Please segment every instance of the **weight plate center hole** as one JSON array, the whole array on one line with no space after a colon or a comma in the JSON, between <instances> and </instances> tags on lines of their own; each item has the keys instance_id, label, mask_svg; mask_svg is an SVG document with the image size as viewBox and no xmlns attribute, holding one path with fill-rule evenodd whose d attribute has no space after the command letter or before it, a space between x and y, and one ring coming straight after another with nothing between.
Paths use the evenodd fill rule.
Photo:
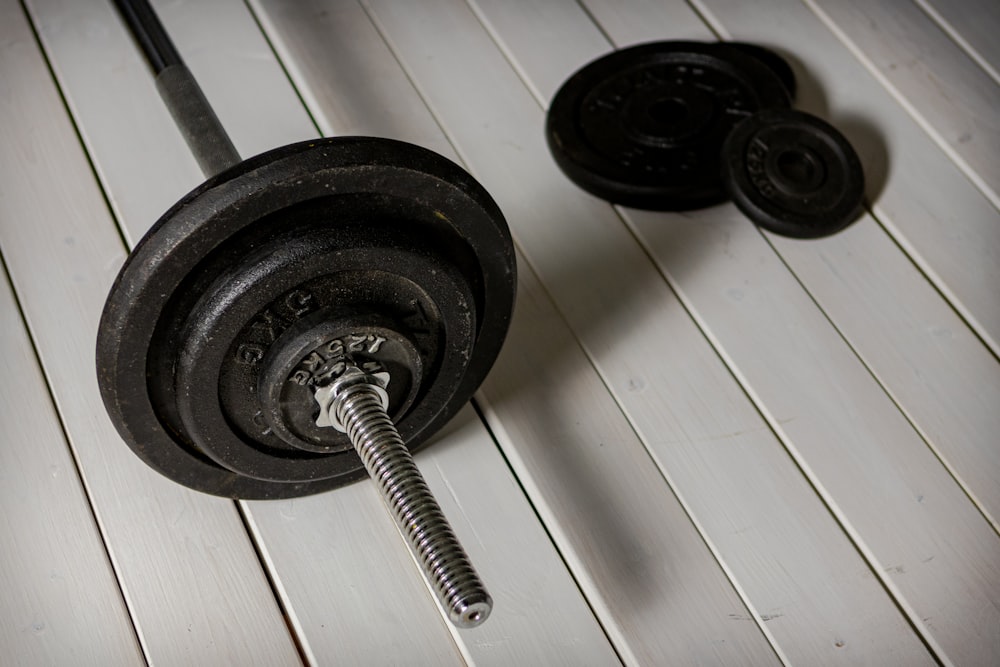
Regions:
<instances>
[{"instance_id":1,"label":"weight plate center hole","mask_svg":"<svg viewBox=\"0 0 1000 667\"><path fill-rule=\"evenodd\" d=\"M810 149L806 147L795 147L777 152L773 160L768 161L768 175L770 179L778 189L790 195L808 195L820 189L826 180L826 170L822 160Z\"/></svg>"},{"instance_id":2,"label":"weight plate center hole","mask_svg":"<svg viewBox=\"0 0 1000 667\"><path fill-rule=\"evenodd\" d=\"M671 127L687 120L690 115L690 109L688 104L683 100L676 97L669 97L654 101L648 108L648 113L652 120L657 123L667 127Z\"/></svg>"},{"instance_id":3,"label":"weight plate center hole","mask_svg":"<svg viewBox=\"0 0 1000 667\"><path fill-rule=\"evenodd\" d=\"M704 138L704 134L710 127L716 103L712 96L693 86L680 83L665 83L637 91L621 121L629 137L637 143L652 148L668 149L697 142Z\"/></svg>"},{"instance_id":4,"label":"weight plate center hole","mask_svg":"<svg viewBox=\"0 0 1000 667\"><path fill-rule=\"evenodd\" d=\"M332 453L350 448L350 443L323 421L317 390L332 384L352 366L375 377L384 374L386 410L397 421L413 403L423 380L424 364L419 351L407 335L390 327L373 324L376 316L325 319L326 313L321 311L314 323L308 318L302 321L311 325L291 329L277 341L264 361L259 391L265 419L275 434L286 443L297 448L318 453Z\"/></svg>"}]
</instances>

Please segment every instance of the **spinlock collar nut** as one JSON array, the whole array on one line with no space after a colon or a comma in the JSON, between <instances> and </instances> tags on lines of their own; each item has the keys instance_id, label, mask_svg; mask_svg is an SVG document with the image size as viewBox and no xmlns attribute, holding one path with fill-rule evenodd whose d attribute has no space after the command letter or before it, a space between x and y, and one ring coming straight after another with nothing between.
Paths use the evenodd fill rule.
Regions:
<instances>
[{"instance_id":1,"label":"spinlock collar nut","mask_svg":"<svg viewBox=\"0 0 1000 667\"><path fill-rule=\"evenodd\" d=\"M317 427L332 427L339 432L346 433L346 428L337 415L336 403L339 398L348 394L353 387L364 386L372 390L379 398L384 410L388 410L389 399L386 389L390 380L390 374L384 371L369 373L364 371L353 364L349 364L341 376L329 384L318 388L314 396L320 407L320 412L316 422Z\"/></svg>"}]
</instances>

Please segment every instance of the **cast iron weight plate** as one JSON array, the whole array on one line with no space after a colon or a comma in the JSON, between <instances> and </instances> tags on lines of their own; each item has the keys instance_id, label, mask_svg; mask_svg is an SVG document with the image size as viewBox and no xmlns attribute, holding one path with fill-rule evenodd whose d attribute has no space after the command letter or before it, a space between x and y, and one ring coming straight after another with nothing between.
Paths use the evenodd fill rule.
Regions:
<instances>
[{"instance_id":1,"label":"cast iron weight plate","mask_svg":"<svg viewBox=\"0 0 1000 667\"><path fill-rule=\"evenodd\" d=\"M254 499L293 497L332 489L367 475L346 437L327 428L318 434L308 429L313 414L300 415L286 399L302 390L292 385L277 391L262 384L262 376L326 372L322 364L299 366L296 354L315 352L331 364L343 346L356 351L359 362L408 369L400 383L389 387L398 428L411 450L422 443L466 403L494 361L505 336L513 305L515 274L513 246L500 210L482 187L455 163L422 148L389 139L344 137L293 144L253 157L214 177L184 197L159 220L130 254L108 296L99 331L97 358L102 397L115 426L132 449L150 466L183 485L216 495ZM288 429L278 434L269 420L288 418Z\"/></svg>"},{"instance_id":2,"label":"cast iron weight plate","mask_svg":"<svg viewBox=\"0 0 1000 667\"><path fill-rule=\"evenodd\" d=\"M679 41L665 41L638 45L610 53L584 66L565 82L554 97L547 116L546 131L549 148L562 171L582 189L614 203L651 210L689 210L723 202L727 197L719 175L719 151L730 130L740 121L762 108L788 108L791 99L780 79L764 63L724 44Z\"/></svg>"},{"instance_id":3,"label":"cast iron weight plate","mask_svg":"<svg viewBox=\"0 0 1000 667\"><path fill-rule=\"evenodd\" d=\"M801 111L767 109L742 122L731 134L723 147L723 177L736 206L757 225L781 235L799 238L817 238L833 234L857 219L863 211L864 179L862 166L854 149L842 134L823 120Z\"/></svg>"}]
</instances>

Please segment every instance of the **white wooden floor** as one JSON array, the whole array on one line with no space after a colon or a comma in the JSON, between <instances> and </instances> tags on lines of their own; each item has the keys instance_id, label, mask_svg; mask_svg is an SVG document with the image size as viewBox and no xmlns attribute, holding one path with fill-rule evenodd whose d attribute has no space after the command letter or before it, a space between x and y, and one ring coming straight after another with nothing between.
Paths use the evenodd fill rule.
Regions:
<instances>
[{"instance_id":1,"label":"white wooden floor","mask_svg":"<svg viewBox=\"0 0 1000 667\"><path fill-rule=\"evenodd\" d=\"M107 0L0 0L0 612L0 663L7 665L574 665L1000 665L1000 14L996 0L673 0L362 0L160 0L153 3L243 156L323 133L389 136L421 144L463 163L498 200L519 245L520 283L515 322L501 357L477 398L417 460L496 599L493 617L477 630L455 631L445 622L369 484L297 500L236 503L188 491L148 470L117 437L100 404L93 359L98 313L129 245L202 176L157 95L143 60ZM543 139L544 108L562 80L585 62L616 47L658 38L734 38L771 46L790 58L800 82L799 107L830 119L854 142L867 171L869 214L835 237L803 243L759 232L729 204L682 215L618 210L575 189L553 165Z\"/></svg>"}]
</instances>

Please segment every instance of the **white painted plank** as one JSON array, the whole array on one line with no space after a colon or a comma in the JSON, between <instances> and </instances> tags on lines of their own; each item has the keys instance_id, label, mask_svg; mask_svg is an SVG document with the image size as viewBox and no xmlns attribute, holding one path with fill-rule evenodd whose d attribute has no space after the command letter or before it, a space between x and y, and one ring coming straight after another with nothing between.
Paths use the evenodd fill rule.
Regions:
<instances>
[{"instance_id":1,"label":"white painted plank","mask_svg":"<svg viewBox=\"0 0 1000 667\"><path fill-rule=\"evenodd\" d=\"M772 236L772 241L883 384L996 527L1000 516L1000 453L995 446L1000 420L994 408L1000 401L1000 371L994 358L979 347L950 311L912 275L914 271L864 219L847 232L818 244L804 244ZM790 54L811 54L818 44L830 48L829 56L814 59L812 65L825 68L824 83L842 87L847 76L865 76L850 59L836 57L847 52L832 39L822 22L802 6L773 3L770 9L781 14L783 24L776 30L739 4L709 0L719 28L742 38L775 40ZM875 203L873 210L881 222L901 214L917 217L927 212L902 208L910 205L908 183L948 162L942 153L928 149L923 155L904 155L915 146L899 140L899 157L889 161L902 167L886 181L881 197L885 204ZM889 107L875 89L863 97L852 95L855 111L879 119L880 126L895 133L909 122L902 109ZM970 193L962 200L946 181L925 185L924 198L944 201L965 216ZM998 284L973 260L964 269L967 279L979 282L986 294ZM1000 249L1000 220L994 219L984 243L996 246L989 254L990 267L1000 266L996 256ZM800 97L804 107L821 107L822 92L807 88ZM941 245L947 244L956 232L941 225L935 232ZM839 78L832 62L845 69ZM658 21L662 25L671 18L662 14ZM905 139L920 142L917 135Z\"/></svg>"},{"instance_id":2,"label":"white painted plank","mask_svg":"<svg viewBox=\"0 0 1000 667\"><path fill-rule=\"evenodd\" d=\"M911 437L902 423L877 418L880 413L889 414L885 400L864 383L847 383L828 393L824 385L837 388L836 375L844 376L850 359L816 317L812 324L790 322L784 313L807 310L804 303L772 282L780 268L766 269L759 256L743 244L759 243L748 227L719 228L714 256L728 253L754 281L742 286L736 278L707 270L704 261L695 262L672 251L679 238L690 239L690 232L666 223L665 216L629 213L667 275L678 284L684 298L705 319L737 373L744 378L774 426L792 403L803 402L796 411L810 412L809 405L828 405L834 422L810 424L800 418L776 429L791 443L796 454L870 558L886 563L887 553L914 560L914 553L932 550L948 539L963 543L951 552L951 572L917 572L906 566L907 577L895 577L899 566L889 565L888 584L933 646L940 641L951 660L979 660L997 650L994 638L1000 623L995 616L983 620L979 611L992 609L1000 589L1000 575L994 565L999 559L995 537L978 526L963 495L945 480L933 456ZM905 509L912 500L923 502L926 489L936 487L947 497L951 508L931 517ZM956 587L970 585L983 591L983 597L957 613L951 596L940 584L940 577L953 578ZM717 324L741 312L744 318L757 319L767 307L775 308L757 334L751 326L728 332ZM777 358L761 356L760 349L776 339L786 341ZM938 621L942 607L954 611L957 622L945 628ZM887 474L872 477L866 500L861 479L882 468ZM660 26L669 26L677 19L674 13L661 11ZM781 26L786 34L800 35L804 30L795 23ZM736 37L744 38L739 21L728 21ZM708 214L693 214L693 224L706 224ZM962 528L955 521L957 515L966 516ZM891 527L877 517L893 517ZM796 396L781 396L792 386ZM861 370L856 368L852 376L861 381ZM781 21L789 21L790 10L781 15ZM829 458L839 450L844 460ZM760 21L758 13L746 18ZM873 516L872 507L883 508ZM795 360L799 345L802 358Z\"/></svg>"},{"instance_id":3,"label":"white painted plank","mask_svg":"<svg viewBox=\"0 0 1000 667\"><path fill-rule=\"evenodd\" d=\"M494 608L488 621L477 629L453 633L469 664L502 667L514 664L532 665L605 666L621 664L611 643L593 613L490 434L470 404L416 458L433 492L438 498L494 598Z\"/></svg>"},{"instance_id":4,"label":"white painted plank","mask_svg":"<svg viewBox=\"0 0 1000 667\"><path fill-rule=\"evenodd\" d=\"M803 243L769 234L770 242L819 302L830 319L993 526L1000 531L1000 410L1000 363L922 277L895 245L868 216L852 227L820 243Z\"/></svg>"},{"instance_id":5,"label":"white painted plank","mask_svg":"<svg viewBox=\"0 0 1000 667\"><path fill-rule=\"evenodd\" d=\"M996 81L1000 84L1000 45L995 38L1000 32L1000 6L992 0L913 0L925 11Z\"/></svg>"},{"instance_id":6,"label":"white painted plank","mask_svg":"<svg viewBox=\"0 0 1000 667\"><path fill-rule=\"evenodd\" d=\"M924 12L914 4L905 2L891 4L853 0L806 0L810 6L926 130L996 206L1000 204L1000 86L984 71Z\"/></svg>"},{"instance_id":7,"label":"white painted plank","mask_svg":"<svg viewBox=\"0 0 1000 667\"><path fill-rule=\"evenodd\" d=\"M422 584L414 564L372 485L356 484L333 492L282 501L241 501L247 511L247 518L309 663L314 664L400 664L412 660L415 664L465 665L452 642L435 602Z\"/></svg>"},{"instance_id":8,"label":"white painted plank","mask_svg":"<svg viewBox=\"0 0 1000 667\"><path fill-rule=\"evenodd\" d=\"M361 8L354 2L329 3L324 0L303 0L293 3L276 0L248 0L250 5L314 119L324 136L369 134L407 140L454 159L453 148L415 93L409 80Z\"/></svg>"},{"instance_id":9,"label":"white painted plank","mask_svg":"<svg viewBox=\"0 0 1000 667\"><path fill-rule=\"evenodd\" d=\"M192 662L282 665L299 663L298 656L233 503L188 492L149 470L120 440L106 416L99 395L93 363L97 322L108 289L125 255L92 172L18 2L0 4L0 86L0 127L5 148L0 157L4 196L0 197L0 243L69 437L89 492L144 651L151 661L172 665Z\"/></svg>"},{"instance_id":10,"label":"white painted plank","mask_svg":"<svg viewBox=\"0 0 1000 667\"><path fill-rule=\"evenodd\" d=\"M836 495L852 507L848 519L863 518L866 535L878 541L877 558L920 546L934 548L934 538L926 539L928 529L977 544L978 553L967 560L964 545L951 552L951 575L958 581L978 581L988 592L964 611L969 619L978 619L978 611L990 611L997 592L997 539L943 469L842 342L752 227L731 206L678 216L631 213L664 271L749 388L777 431L781 433L807 471L816 472L813 456L827 464L814 479L825 493L832 482L841 485ZM912 525L896 527L892 538L885 535L880 521L868 519L872 506L896 506L902 516L914 514L906 508L913 499L904 486L912 485L939 488L951 508L933 517L911 517ZM517 63L519 71L531 74L534 64L557 60L542 49L532 21L514 24L518 14L511 11L507 54L518 52L513 43L537 46ZM938 587L939 572L925 572L917 579L910 576L906 591L931 610L951 603ZM951 625L953 649L966 637L980 642L976 646L990 646L987 629L995 627L996 619L992 619L967 633L964 621ZM866 502L858 503L857 482L872 465L888 472L885 481L873 477ZM685 24L684 7L675 13L664 12L661 28ZM827 458L836 449L860 464L853 470ZM576 37L568 30L552 41L568 49ZM842 424L852 412L865 425ZM955 529L953 517L963 515L966 526ZM580 39L581 51L595 39L586 35ZM578 64L599 54L580 52ZM643 36L628 35L622 42L641 41ZM750 304L727 303L750 296ZM801 337L824 341L813 347ZM789 369L784 385L775 381ZM884 493L895 483L897 495ZM780 419L794 416L794 422L782 424ZM678 247L698 249L680 254ZM557 25L579 25L570 19ZM608 5L621 12L621 2ZM558 225L554 215L545 224ZM862 540L867 556L873 552ZM486 77L495 86L496 75ZM832 504L843 517L842 507Z\"/></svg>"},{"instance_id":11,"label":"white painted plank","mask_svg":"<svg viewBox=\"0 0 1000 667\"><path fill-rule=\"evenodd\" d=\"M769 248L761 247L760 235L734 212L727 219L698 214L666 225L661 217L630 211L629 216L687 305L696 313L730 365L809 477L910 617L936 650L941 650L959 664L993 650L999 619L995 606L1000 590L1000 542L990 526L846 345L819 310L810 311L811 301ZM681 257L674 250L680 237L698 244L709 255L729 255L729 271ZM969 595L954 592L968 588Z\"/></svg>"},{"instance_id":12,"label":"white painted plank","mask_svg":"<svg viewBox=\"0 0 1000 667\"><path fill-rule=\"evenodd\" d=\"M111 100L130 113L143 119L142 132L124 133L115 114L105 114L78 129L89 154L98 156L120 144L126 144L131 158L119 161L93 160L94 168L102 183L121 180L135 173L149 174L149 178L137 182L132 189L111 192L104 187L117 219L142 221L144 226L132 229L126 224L121 227L130 244L134 244L149 225L177 200L201 181L200 171L167 110L161 103L145 62L133 55L125 28L118 23L110 3L29 0L26 4L31 12L43 46L49 55L56 77L65 88L65 82L81 80L101 84L74 87L64 98L73 114L103 100ZM107 59L88 57L88 46L91 42L107 45ZM161 164L179 165L174 169L160 169Z\"/></svg>"},{"instance_id":13,"label":"white painted plank","mask_svg":"<svg viewBox=\"0 0 1000 667\"><path fill-rule=\"evenodd\" d=\"M0 591L0 645L5 661L16 664L136 665L144 662L135 634L86 496L6 276L0 275L0 454Z\"/></svg>"},{"instance_id":14,"label":"white painted plank","mask_svg":"<svg viewBox=\"0 0 1000 667\"><path fill-rule=\"evenodd\" d=\"M1000 449L995 446L1000 416L993 406L1000 405L1000 365L886 234L867 216L846 231L824 241L806 243L769 234L769 240L907 415L992 522L1000 528ZM648 40L665 26L685 37L710 40L711 34L693 12L633 3L592 3L591 10L602 23L605 32L624 44ZM579 48L552 54L530 49L536 23L530 24L533 29L509 27L504 33L537 77L546 101L577 64L602 53L602 45L593 43L597 29L580 30ZM816 104L818 93L814 86L804 85L798 97L805 106ZM502 4L482 2L483 7Z\"/></svg>"},{"instance_id":15,"label":"white painted plank","mask_svg":"<svg viewBox=\"0 0 1000 667\"><path fill-rule=\"evenodd\" d=\"M194 0L150 0L189 68L192 72L241 156L245 158L283 145L315 138L316 129L244 3L237 0L217 0L207 3Z\"/></svg>"},{"instance_id":16,"label":"white painted plank","mask_svg":"<svg viewBox=\"0 0 1000 667\"><path fill-rule=\"evenodd\" d=\"M409 15L415 34L429 28L461 37L460 45L449 51L439 46L413 47L416 38L402 37L399 55L466 160L488 185L507 212L517 237L624 405L658 454L671 463L669 474L757 609L773 611L790 600L776 583L793 581L815 593L795 600L801 615L767 623L799 654L836 660L836 640L806 621L811 612L823 616L864 645L865 637L886 641L886 652L908 645L916 656L924 652L875 582L865 581L840 593L843 597L823 599L829 577L822 574L854 562L860 580L864 565L609 208L595 202L566 184L549 160L539 129L543 114L454 4L422 8L428 15L422 22ZM557 2L522 17L518 7L506 13L518 25L510 29L528 44L545 45L543 52L558 60L566 39L545 40L542 35L561 34L559 27L574 22L572 13L552 17L552 25L542 25L539 13L553 15ZM845 610L860 606L883 609L886 623L877 631L852 625ZM804 534L794 555L776 552L788 532ZM705 442L731 435L725 452L699 451ZM794 506L784 527L780 519L773 525L774 505ZM752 538L732 536L732 524L758 527ZM419 40L420 45L453 44L456 38ZM760 558L772 558L781 565L773 570L759 567ZM744 555L753 546L758 560Z\"/></svg>"},{"instance_id":17,"label":"white painted plank","mask_svg":"<svg viewBox=\"0 0 1000 667\"><path fill-rule=\"evenodd\" d=\"M479 393L495 435L600 618L627 665L665 664L760 665L778 662L747 611L692 528L690 520L648 458L630 424L608 398L607 389L590 368L585 355L532 272L522 271L513 326L499 360Z\"/></svg>"},{"instance_id":18,"label":"white painted plank","mask_svg":"<svg viewBox=\"0 0 1000 667\"><path fill-rule=\"evenodd\" d=\"M800 81L800 108L830 120L847 136L858 151L866 171L867 191L873 214L996 355L1000 355L1000 301L995 296L995 286L1000 284L1000 213L950 160L941 159L943 151L809 9L796 0L765 0L761 3L711 0L695 3L723 37L756 42L773 47L788 57ZM621 44L673 36L675 21L684 26L677 35L692 37L687 19L677 19L687 8L675 3L650 3L635 1L625 6L599 2L583 2L601 24L631 38ZM567 67L567 75L580 65Z\"/></svg>"}]
</instances>

